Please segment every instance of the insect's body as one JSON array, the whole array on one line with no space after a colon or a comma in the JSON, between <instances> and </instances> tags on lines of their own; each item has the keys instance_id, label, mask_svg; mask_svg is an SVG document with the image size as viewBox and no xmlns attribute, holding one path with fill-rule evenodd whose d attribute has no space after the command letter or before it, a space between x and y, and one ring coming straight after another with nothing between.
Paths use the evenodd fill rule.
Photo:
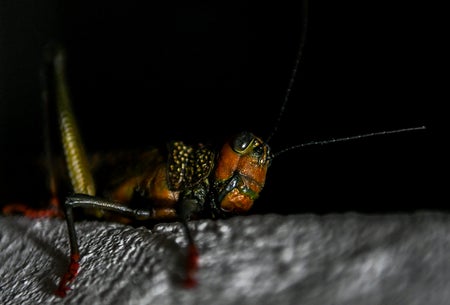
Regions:
<instances>
[{"instance_id":1,"label":"insect's body","mask_svg":"<svg viewBox=\"0 0 450 305\"><path fill-rule=\"evenodd\" d=\"M176 219L176 204L180 196L180 191L171 187L168 178L167 155L159 149L155 148L142 152L128 152L105 154L106 155L96 154L91 158L92 170L97 189L96 195L100 196L133 208L150 208L155 218L163 220L172 220ZM109 219L116 219L116 214L97 210L96 214ZM120 221L127 222L126 218Z\"/></svg>"},{"instance_id":2,"label":"insect's body","mask_svg":"<svg viewBox=\"0 0 450 305\"><path fill-rule=\"evenodd\" d=\"M262 140L247 132L242 132L227 142L218 153L208 146L200 144L193 147L178 141L169 143L166 149L151 149L144 152L130 152L93 155L90 159L91 169L96 185L97 195L128 206L132 208L151 209L152 219L161 220L177 220L182 216L190 219L207 218L219 218L232 214L247 212L263 188L267 171L271 158L270 149ZM104 217L117 218L109 213ZM96 215L102 215L103 211L97 211Z\"/></svg>"},{"instance_id":3,"label":"insect's body","mask_svg":"<svg viewBox=\"0 0 450 305\"><path fill-rule=\"evenodd\" d=\"M146 205L153 210L153 212L158 219L163 219L172 220L176 217L175 204L179 194L174 191L170 191L166 180L165 161L167 158L161 150L154 148L143 152L133 151L128 151L109 153L97 153L90 156L89 159L90 168L96 185L96 195L130 207L137 207L142 208ZM87 213L109 220L114 220L122 222L129 222L128 218L120 217L114 213L110 213L99 209L87 209Z\"/></svg>"}]
</instances>

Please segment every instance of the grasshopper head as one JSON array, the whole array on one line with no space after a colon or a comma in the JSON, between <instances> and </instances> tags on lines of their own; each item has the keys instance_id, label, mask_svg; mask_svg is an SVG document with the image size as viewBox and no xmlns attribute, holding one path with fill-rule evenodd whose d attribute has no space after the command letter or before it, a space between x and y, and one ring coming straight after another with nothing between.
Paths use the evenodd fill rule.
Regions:
<instances>
[{"instance_id":1,"label":"grasshopper head","mask_svg":"<svg viewBox=\"0 0 450 305\"><path fill-rule=\"evenodd\" d=\"M267 170L271 163L273 156L268 145L263 141L249 132L241 132L225 143L220 152L215 172L215 186L218 196L217 200L218 206L223 212L238 214L245 213L252 207L254 200L258 198L259 194L264 187Z\"/></svg>"}]
</instances>

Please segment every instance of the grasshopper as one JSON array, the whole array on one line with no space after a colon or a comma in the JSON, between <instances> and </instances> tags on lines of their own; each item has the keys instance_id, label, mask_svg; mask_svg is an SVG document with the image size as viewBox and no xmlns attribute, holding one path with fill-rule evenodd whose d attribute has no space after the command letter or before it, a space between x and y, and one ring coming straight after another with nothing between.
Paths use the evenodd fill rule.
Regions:
<instances>
[{"instance_id":1,"label":"grasshopper","mask_svg":"<svg viewBox=\"0 0 450 305\"><path fill-rule=\"evenodd\" d=\"M96 217L128 223L130 218L142 221L180 221L185 229L188 245L188 250L185 284L188 288L196 285L195 273L198 268L198 252L187 224L190 219L211 218L224 218L249 212L265 186L267 172L273 160L282 153L312 145L318 145L359 139L368 137L415 130L424 129L420 127L378 132L322 141L314 141L293 146L274 153L268 144L276 130L265 140L247 131L233 135L218 152L205 144L190 145L180 141L169 142L165 149L152 149L138 153L110 156L94 156L90 158L86 153L76 120L73 114L65 68L66 53L62 47L54 46L48 54L48 63L52 70L53 80L52 85L54 93L66 168L73 192L65 198L61 209L55 187L56 176L50 173L51 206L50 210L40 211L22 210L32 216L60 216L63 210L69 233L70 259L68 269L61 279L56 294L63 297L69 289L69 284L76 278L79 269L80 255L77 233L74 224L74 209L82 208ZM281 115L287 102L301 54L302 42L285 98L280 111ZM11 212L13 208L5 207L4 212ZM102 177L108 179L96 179Z\"/></svg>"},{"instance_id":2,"label":"grasshopper","mask_svg":"<svg viewBox=\"0 0 450 305\"><path fill-rule=\"evenodd\" d=\"M68 228L70 247L70 262L68 270L62 278L55 294L65 296L68 289L68 284L75 279L79 268L80 254L74 222L74 208L83 208L96 217L124 222L129 218L141 221L181 221L184 225L189 244L186 279L184 283L188 288L195 285L194 273L198 266L198 253L187 225L189 219L210 218L223 218L248 212L264 187L267 170L271 163L273 155L268 145L260 138L249 132L242 132L230 138L218 153L204 144L192 146L179 141L169 142L164 153L157 148L133 155L107 156L89 158L84 149L78 126L73 113L65 72L65 52L62 47L54 46L50 52L50 65L53 69L55 98L60 132L68 175L74 192L64 199L64 213ZM60 212L56 191L52 191L52 209L37 212L37 216L58 216ZM96 174L108 177L111 180L96 185ZM120 166L120 163L127 163L133 161L133 165ZM31 217L35 211L27 210ZM116 217L115 213L125 217Z\"/></svg>"}]
</instances>

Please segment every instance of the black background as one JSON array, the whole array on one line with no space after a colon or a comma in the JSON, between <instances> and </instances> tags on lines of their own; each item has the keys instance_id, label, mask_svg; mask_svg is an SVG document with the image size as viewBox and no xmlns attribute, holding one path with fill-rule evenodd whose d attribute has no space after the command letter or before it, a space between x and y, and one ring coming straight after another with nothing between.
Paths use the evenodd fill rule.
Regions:
<instances>
[{"instance_id":1,"label":"black background","mask_svg":"<svg viewBox=\"0 0 450 305\"><path fill-rule=\"evenodd\" d=\"M29 167L29 161L42 153L42 119L38 75L41 49L49 41L60 41L67 47L69 80L75 109L88 151L135 147L146 147L175 139L219 145L229 136L242 130L249 130L264 138L273 130L290 78L301 38L302 22L302 2L218 1L179 1L145 4L135 1L113 3L61 1L2 1L0 14L1 64L0 111L2 159L0 176L2 203L30 198L42 193L43 176ZM423 22L424 8L406 1L370 2L356 1L310 1L308 13L308 30L304 51L290 98L271 145L274 152L299 143L394 129L427 125L427 130L295 150L279 156L270 168L266 186L254 209L255 213L275 212L284 213L314 212L319 213L354 211L365 212L390 212L440 208L437 200L444 184L434 169L441 167L436 154L438 149L434 140L437 127L431 119L426 53L427 35Z\"/></svg>"}]
</instances>

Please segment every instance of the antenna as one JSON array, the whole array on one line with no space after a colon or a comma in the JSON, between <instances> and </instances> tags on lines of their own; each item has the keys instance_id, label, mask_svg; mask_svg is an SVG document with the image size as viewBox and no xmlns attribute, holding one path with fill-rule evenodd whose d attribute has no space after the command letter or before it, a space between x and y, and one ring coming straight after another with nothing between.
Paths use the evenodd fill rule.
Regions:
<instances>
[{"instance_id":1,"label":"antenna","mask_svg":"<svg viewBox=\"0 0 450 305\"><path fill-rule=\"evenodd\" d=\"M278 152L273 154L274 158L286 152L296 149L303 148L307 146L319 145L323 145L332 143L343 142L362 139L365 138L377 136L393 134L407 132L423 130L427 128L424 126L418 126L420 127L415 127L384 131L376 132L364 134L353 136L338 138L334 138L326 140L320 141L313 141L297 145L292 146L284 149Z\"/></svg>"},{"instance_id":2,"label":"antenna","mask_svg":"<svg viewBox=\"0 0 450 305\"><path fill-rule=\"evenodd\" d=\"M304 47L306 39L307 26L308 22L308 0L303 0L302 3L302 14L301 12L302 26L301 37L299 45L299 49L297 53L294 65L291 74L284 98L284 100L280 108L273 130L267 138L265 143L268 143L277 131L280 122L291 93L297 74L297 71L301 60Z\"/></svg>"}]
</instances>

